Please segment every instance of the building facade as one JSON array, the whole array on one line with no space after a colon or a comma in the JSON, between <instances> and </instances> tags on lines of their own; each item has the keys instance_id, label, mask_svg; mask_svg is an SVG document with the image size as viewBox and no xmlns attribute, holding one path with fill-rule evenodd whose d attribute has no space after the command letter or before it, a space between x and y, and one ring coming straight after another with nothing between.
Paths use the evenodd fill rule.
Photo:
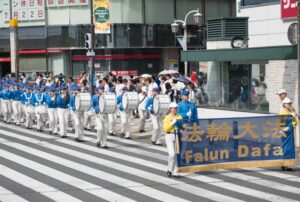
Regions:
<instances>
[{"instance_id":1,"label":"building facade","mask_svg":"<svg viewBox=\"0 0 300 202\"><path fill-rule=\"evenodd\" d=\"M139 73L156 73L163 69L173 68L177 69L181 66L180 61L179 46L175 36L171 31L170 25L174 19L183 19L187 12L199 8L203 16L202 25L206 18L222 16L229 17L235 15L235 1L231 0L224 1L220 0L109 0L110 34L96 34L96 50L95 65L96 71L131 70L135 70ZM10 5L12 1L12 15L19 20L18 34L19 38L19 60L21 72L40 72L51 71L55 74L62 73L75 76L81 71L88 71L88 60L84 46L84 34L90 32L90 1L85 0L0 0L0 64L3 75L10 71L9 45L9 30L8 25ZM188 29L188 43L190 48L205 48L205 32L200 32L197 25L190 19Z\"/></svg>"}]
</instances>

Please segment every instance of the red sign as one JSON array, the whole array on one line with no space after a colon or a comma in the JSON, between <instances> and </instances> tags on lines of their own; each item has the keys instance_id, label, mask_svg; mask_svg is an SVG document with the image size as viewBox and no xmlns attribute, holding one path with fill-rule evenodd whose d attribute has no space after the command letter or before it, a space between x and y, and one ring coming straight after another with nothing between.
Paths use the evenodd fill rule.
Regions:
<instances>
[{"instance_id":1,"label":"red sign","mask_svg":"<svg viewBox=\"0 0 300 202\"><path fill-rule=\"evenodd\" d=\"M114 71L113 74L114 72L116 76L137 76L138 75L138 71L136 70L123 70L121 71Z\"/></svg>"},{"instance_id":2,"label":"red sign","mask_svg":"<svg viewBox=\"0 0 300 202\"><path fill-rule=\"evenodd\" d=\"M297 0L281 0L281 18L284 19L293 18L297 17L298 13L297 4Z\"/></svg>"}]
</instances>

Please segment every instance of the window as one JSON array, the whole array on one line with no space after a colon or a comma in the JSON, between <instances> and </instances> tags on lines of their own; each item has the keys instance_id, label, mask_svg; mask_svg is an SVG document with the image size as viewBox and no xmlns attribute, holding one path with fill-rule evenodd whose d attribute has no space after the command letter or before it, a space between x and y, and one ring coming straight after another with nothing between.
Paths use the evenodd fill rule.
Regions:
<instances>
[{"instance_id":1,"label":"window","mask_svg":"<svg viewBox=\"0 0 300 202\"><path fill-rule=\"evenodd\" d=\"M281 1L277 0L242 0L241 3L242 6L256 5L259 4L271 3L278 2L278 3Z\"/></svg>"}]
</instances>

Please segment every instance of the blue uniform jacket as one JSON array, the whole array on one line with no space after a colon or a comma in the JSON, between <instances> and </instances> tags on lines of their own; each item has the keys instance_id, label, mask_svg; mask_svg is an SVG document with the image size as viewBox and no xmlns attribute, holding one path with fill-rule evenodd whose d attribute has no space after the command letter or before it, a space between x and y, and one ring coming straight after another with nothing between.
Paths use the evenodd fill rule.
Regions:
<instances>
[{"instance_id":1,"label":"blue uniform jacket","mask_svg":"<svg viewBox=\"0 0 300 202\"><path fill-rule=\"evenodd\" d=\"M66 109L68 108L70 100L70 96L69 98L62 98L62 96L60 93L57 97L57 108Z\"/></svg>"},{"instance_id":2,"label":"blue uniform jacket","mask_svg":"<svg viewBox=\"0 0 300 202\"><path fill-rule=\"evenodd\" d=\"M153 114L154 113L153 106L153 97L152 97L148 98L148 99L145 106L145 110L148 111L150 106L150 113Z\"/></svg>"},{"instance_id":3,"label":"blue uniform jacket","mask_svg":"<svg viewBox=\"0 0 300 202\"><path fill-rule=\"evenodd\" d=\"M122 95L124 94L120 95L117 97L117 105L120 111L124 111L124 109L122 105Z\"/></svg>"},{"instance_id":4,"label":"blue uniform jacket","mask_svg":"<svg viewBox=\"0 0 300 202\"><path fill-rule=\"evenodd\" d=\"M2 97L3 100L8 100L12 99L12 92L9 90L5 90L4 92L3 90Z\"/></svg>"},{"instance_id":5,"label":"blue uniform jacket","mask_svg":"<svg viewBox=\"0 0 300 202\"><path fill-rule=\"evenodd\" d=\"M99 94L95 94L94 96L93 94L92 101L92 108L94 109L95 113L99 113L99 97L100 95Z\"/></svg>"},{"instance_id":6,"label":"blue uniform jacket","mask_svg":"<svg viewBox=\"0 0 300 202\"><path fill-rule=\"evenodd\" d=\"M45 102L45 98L46 96L42 93L38 94L36 93L34 94L33 95L31 100L31 104L34 106L43 105Z\"/></svg>"},{"instance_id":7,"label":"blue uniform jacket","mask_svg":"<svg viewBox=\"0 0 300 202\"><path fill-rule=\"evenodd\" d=\"M188 113L190 109L191 110L191 114L192 112L190 119L193 120L198 120L197 108L195 104L190 102L182 102L178 103L178 109L177 113L182 116L183 119L189 119L189 116L188 118L187 113Z\"/></svg>"},{"instance_id":8,"label":"blue uniform jacket","mask_svg":"<svg viewBox=\"0 0 300 202\"><path fill-rule=\"evenodd\" d=\"M75 94L71 94L73 95L70 95L70 101L69 106L70 110L73 110L71 111L76 112L75 103Z\"/></svg>"},{"instance_id":9,"label":"blue uniform jacket","mask_svg":"<svg viewBox=\"0 0 300 202\"><path fill-rule=\"evenodd\" d=\"M21 99L21 95L23 94L23 90L19 89L15 89L12 93L12 99L15 101L20 101Z\"/></svg>"},{"instance_id":10,"label":"blue uniform jacket","mask_svg":"<svg viewBox=\"0 0 300 202\"><path fill-rule=\"evenodd\" d=\"M50 108L56 108L57 106L57 95L53 101L52 98L53 98L49 93L46 97L45 102L49 109Z\"/></svg>"},{"instance_id":11,"label":"blue uniform jacket","mask_svg":"<svg viewBox=\"0 0 300 202\"><path fill-rule=\"evenodd\" d=\"M22 104L26 104L24 105L28 104L31 104L31 100L33 96L33 94L29 92L24 92L21 96L21 100Z\"/></svg>"}]
</instances>

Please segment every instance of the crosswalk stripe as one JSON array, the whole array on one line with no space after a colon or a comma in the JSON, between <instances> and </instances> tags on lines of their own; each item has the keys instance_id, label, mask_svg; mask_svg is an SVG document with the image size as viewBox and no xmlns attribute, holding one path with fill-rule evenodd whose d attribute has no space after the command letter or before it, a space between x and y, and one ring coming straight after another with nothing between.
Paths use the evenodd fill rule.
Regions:
<instances>
[{"instance_id":1,"label":"crosswalk stripe","mask_svg":"<svg viewBox=\"0 0 300 202\"><path fill-rule=\"evenodd\" d=\"M243 169L246 170L253 171L259 173L269 176L275 177L277 178L284 179L289 181L298 182L300 183L300 177L296 177L296 176L283 173L277 172L272 171L260 168L246 168L248 169Z\"/></svg>"},{"instance_id":2,"label":"crosswalk stripe","mask_svg":"<svg viewBox=\"0 0 300 202\"><path fill-rule=\"evenodd\" d=\"M291 199L285 198L280 196L264 192L256 190L242 186L233 184L234 183L229 183L222 180L206 176L197 174L193 174L193 176L189 176L193 179L195 179L201 181L205 183L214 184L212 185L217 186L234 191L240 193L256 197L262 199L266 200L273 201L276 199L276 201L280 201L284 202L289 201L294 201Z\"/></svg>"},{"instance_id":3,"label":"crosswalk stripe","mask_svg":"<svg viewBox=\"0 0 300 202\"><path fill-rule=\"evenodd\" d=\"M68 154L81 159L102 165L102 164L109 167L125 172L129 173L133 173L137 176L163 184L189 193L198 195L200 197L204 197L209 198L213 200L218 200L221 198L224 200L237 201L239 201L232 198L219 194L209 191L177 181L172 179L166 178L162 181L160 176L147 172L140 170L127 166L103 159L99 158L79 152L61 147L51 144L47 143L43 143L43 145L41 146ZM21 148L17 145L14 145L18 148ZM26 150L21 150L24 151Z\"/></svg>"},{"instance_id":4,"label":"crosswalk stripe","mask_svg":"<svg viewBox=\"0 0 300 202\"><path fill-rule=\"evenodd\" d=\"M0 149L1 158L2 157L15 162L16 163L29 168L35 171L49 176L53 178L76 187L103 199L111 201L126 201L130 202L135 201L130 199L110 191L105 189L104 188L79 179L75 177L69 175L48 167L30 160L24 158L13 154L4 150Z\"/></svg>"},{"instance_id":5,"label":"crosswalk stripe","mask_svg":"<svg viewBox=\"0 0 300 202\"><path fill-rule=\"evenodd\" d=\"M7 177L12 180L23 185L32 189L37 192L38 192L47 197L55 201L70 201L79 202L81 201L69 195L54 188L36 180L11 169L1 164L0 165L0 169L3 176Z\"/></svg>"},{"instance_id":6,"label":"crosswalk stripe","mask_svg":"<svg viewBox=\"0 0 300 202\"><path fill-rule=\"evenodd\" d=\"M267 180L261 178L255 177L240 173L234 172L226 172L226 170L218 170L213 172L217 172L219 174L230 177L235 178L246 181L263 186L268 187L282 191L288 192L300 195L300 188L293 187L288 185L281 184L273 181Z\"/></svg>"},{"instance_id":7,"label":"crosswalk stripe","mask_svg":"<svg viewBox=\"0 0 300 202\"><path fill-rule=\"evenodd\" d=\"M128 161L128 157L133 159L129 160L134 163L138 163L145 166L148 166L155 169L162 170L164 171L166 167L160 164L159 164L153 165L153 162L143 161L143 160L118 153L110 151L104 150L99 150L98 148L91 146L82 144L78 144L74 142L69 140L65 140L58 138L53 138L53 137L42 134L43 139L44 137L48 139L54 139L59 142L62 142L63 144L67 144L71 146L80 147L78 148L86 149L90 151L99 153L115 157L119 157L119 159L122 159ZM284 198L282 197L285 201L291 199ZM277 198L278 200L278 196L276 195L272 195ZM269 194L270 198L272 194L271 195ZM192 176L191 179L193 179L193 178ZM197 179L198 178L194 178L195 179ZM114 145L117 146L119 145ZM28 141L30 141L29 139ZM158 167L156 166L158 165ZM225 188L224 186L223 188ZM121 155L123 156L120 156ZM137 161L138 160L140 161ZM198 179L199 180L199 177Z\"/></svg>"},{"instance_id":8,"label":"crosswalk stripe","mask_svg":"<svg viewBox=\"0 0 300 202\"><path fill-rule=\"evenodd\" d=\"M142 194L149 197L154 198L158 200L174 200L187 201L185 200L166 193L162 192L150 187L146 186L143 184L139 183L123 178L92 168L60 157L44 152L40 150L33 149L29 147L17 143L9 142L11 143L6 143L7 145L11 145L18 149L31 154L39 157L65 166L85 173L93 173L93 175L97 178L106 180L127 188ZM17 137L21 135L13 134L9 133L11 132L7 132L10 136L14 136ZM18 137L21 139L23 138Z\"/></svg>"},{"instance_id":9,"label":"crosswalk stripe","mask_svg":"<svg viewBox=\"0 0 300 202\"><path fill-rule=\"evenodd\" d=\"M29 201L17 195L10 191L11 190L5 189L6 188L0 186L0 201L5 202L27 202Z\"/></svg>"}]
</instances>

